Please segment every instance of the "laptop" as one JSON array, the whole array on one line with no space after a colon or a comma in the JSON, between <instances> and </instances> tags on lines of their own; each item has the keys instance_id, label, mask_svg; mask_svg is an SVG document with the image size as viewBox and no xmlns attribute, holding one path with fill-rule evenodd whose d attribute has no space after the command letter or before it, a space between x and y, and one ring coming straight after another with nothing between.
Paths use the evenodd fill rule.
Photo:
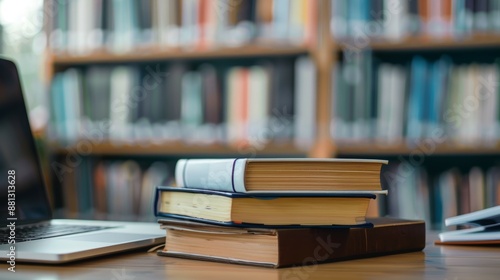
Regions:
<instances>
[{"instance_id":1,"label":"laptop","mask_svg":"<svg viewBox=\"0 0 500 280\"><path fill-rule=\"evenodd\" d=\"M63 219L52 219L52 215L37 153L27 114L17 69L13 62L0 58L0 219L2 227L0 229L0 260L11 260L15 255L15 261L43 263L62 263L143 247L153 246L163 243L165 239L165 233L157 223L123 222Z\"/></svg>"}]
</instances>

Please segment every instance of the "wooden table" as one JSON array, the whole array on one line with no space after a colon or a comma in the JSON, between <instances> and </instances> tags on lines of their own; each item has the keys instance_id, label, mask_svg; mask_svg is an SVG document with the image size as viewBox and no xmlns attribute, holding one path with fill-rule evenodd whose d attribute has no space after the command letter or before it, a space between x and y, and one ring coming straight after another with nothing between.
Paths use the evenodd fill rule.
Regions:
<instances>
[{"instance_id":1,"label":"wooden table","mask_svg":"<svg viewBox=\"0 0 500 280\"><path fill-rule=\"evenodd\" d=\"M500 247L437 246L432 244L436 237L435 232L427 235L427 245L425 251L388 256L293 268L275 269L171 258L157 256L153 253L147 253L143 250L118 254L59 266L49 265L17 264L17 273L7 272L7 264L0 264L0 279L69 279L73 280L88 279L96 280L100 279L123 280L156 279L256 279L261 280L268 279L291 280L320 279L436 279L444 280L479 279L500 279Z\"/></svg>"}]
</instances>

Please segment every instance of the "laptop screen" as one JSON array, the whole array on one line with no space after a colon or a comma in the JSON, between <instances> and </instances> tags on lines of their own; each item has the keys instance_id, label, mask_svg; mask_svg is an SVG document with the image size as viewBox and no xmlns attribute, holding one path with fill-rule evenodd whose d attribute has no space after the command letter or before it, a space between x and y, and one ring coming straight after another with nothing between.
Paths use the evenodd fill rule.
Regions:
<instances>
[{"instance_id":1,"label":"laptop screen","mask_svg":"<svg viewBox=\"0 0 500 280\"><path fill-rule=\"evenodd\" d=\"M18 74L16 67L12 62L0 59L0 208L0 220L5 223L9 217L18 219L16 224L20 224L50 219L51 213L41 172L39 161L29 123Z\"/></svg>"}]
</instances>

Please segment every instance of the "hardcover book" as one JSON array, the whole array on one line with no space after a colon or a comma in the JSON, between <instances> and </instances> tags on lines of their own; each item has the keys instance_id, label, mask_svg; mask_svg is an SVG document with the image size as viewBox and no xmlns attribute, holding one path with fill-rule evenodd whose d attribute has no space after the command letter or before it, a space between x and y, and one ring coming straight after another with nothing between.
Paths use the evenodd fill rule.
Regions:
<instances>
[{"instance_id":1,"label":"hardcover book","mask_svg":"<svg viewBox=\"0 0 500 280\"><path fill-rule=\"evenodd\" d=\"M182 159L177 162L175 173L176 184L180 187L203 189L231 192L287 192L346 191L350 192L357 191L381 191L380 178L381 166L388 163L384 160L333 159L286 159L282 158L264 159L242 159Z\"/></svg>"},{"instance_id":2,"label":"hardcover book","mask_svg":"<svg viewBox=\"0 0 500 280\"><path fill-rule=\"evenodd\" d=\"M341 229L300 227L293 229L240 228L216 226L179 220L159 220L161 227L166 230L166 243L164 249L157 252L158 255L202 260L242 264L272 267L276 268L297 265L306 265L370 257L416 251L421 251L425 246L425 223L421 221L415 221L385 218L373 218L368 221L374 224L374 228L345 228Z\"/></svg>"},{"instance_id":3,"label":"hardcover book","mask_svg":"<svg viewBox=\"0 0 500 280\"><path fill-rule=\"evenodd\" d=\"M200 220L214 223L233 224L244 226L255 225L307 225L311 226L336 225L363 225L367 223L365 218L370 200L375 198L375 194L363 193L332 193L328 194L318 193L281 193L251 194L236 193L173 187L165 187L159 186L156 193L156 215L160 217L173 217L191 220Z\"/></svg>"},{"instance_id":4,"label":"hardcover book","mask_svg":"<svg viewBox=\"0 0 500 280\"><path fill-rule=\"evenodd\" d=\"M453 226L457 225L468 226L468 228L452 231L443 232L439 234L439 240L434 243L444 245L477 245L500 244L500 206L497 206L489 208L453 217L448 218L444 221L446 226Z\"/></svg>"}]
</instances>

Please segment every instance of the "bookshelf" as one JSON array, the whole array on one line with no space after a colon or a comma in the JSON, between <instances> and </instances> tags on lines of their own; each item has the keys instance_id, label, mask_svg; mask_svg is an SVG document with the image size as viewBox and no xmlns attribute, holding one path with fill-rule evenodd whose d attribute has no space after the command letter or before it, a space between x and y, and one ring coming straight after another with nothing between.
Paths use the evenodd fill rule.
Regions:
<instances>
[{"instance_id":1,"label":"bookshelf","mask_svg":"<svg viewBox=\"0 0 500 280\"><path fill-rule=\"evenodd\" d=\"M98 217L106 216L102 200L93 196L102 193L99 175L109 173L107 180L115 175L129 176L119 170L136 170L139 164L143 176L148 173L157 179L159 169L150 171L152 162L168 168L169 178L163 178L163 184L171 183L175 159L186 157L289 157L328 156L316 143L316 134L321 130L315 123L329 124L329 108L325 105L329 99L328 77L321 68L329 68L332 63L323 61L331 55L328 49L320 47L317 36L320 24L317 18L319 4L326 1L294 1L293 5L285 1L240 1L226 0L194 1L190 0L176 1L126 1L122 3L104 0L96 14L102 13L102 19L91 11L98 2L45 0L48 47L45 57L46 81L52 86L49 99L69 98L63 104L79 103L75 113L60 110L61 104L50 100L54 118L61 120L52 123L46 134L49 138L55 180L60 183L56 188L55 205L66 215L72 217L89 217L93 203ZM150 131L159 130L150 117L148 122L126 128L135 136L115 137L92 124L67 121L91 116L92 108L81 108L86 101L84 97L101 90L85 86L88 76L110 75L119 67L126 67L128 72L139 72L142 76L145 68L152 67L170 75L174 70L183 72L170 80L166 79L167 85L186 79L186 73L190 75L191 81L182 81L177 89L186 90L201 77L204 86L206 72L215 73L217 87L224 95L215 98L226 103L233 94L229 91L235 82L229 77L246 75L261 88L272 87L273 91L282 92L281 97L293 98L282 103L269 93L261 98L269 98L266 104L255 104L269 107L268 126L248 123L248 131L234 133L204 141L194 134L199 131L213 137L214 133L206 130L215 127L215 132L225 131L224 124L239 126L238 119L230 121L231 116L238 118L238 112L231 112L226 105L219 105L218 110L225 112L213 124L205 125L206 115L202 120L184 113L184 108L168 107L163 110L177 112L181 122L169 122L173 127L165 128L166 134L173 131L181 131L181 135L148 141L149 137L137 138L144 126ZM132 16L139 26L132 26L133 36L115 33L127 24L112 8L115 4L126 15L137 5L141 13ZM84 85L77 95L62 93L68 85ZM78 134L79 130L97 133L98 139L90 139ZM251 114L257 119L263 117L254 105L247 108ZM296 99L298 87L309 89L318 88L302 94L301 100ZM182 122L195 120L197 129L186 127ZM282 10L281 14L269 19L272 9ZM293 106L298 101L309 104L306 109ZM327 130L322 145L331 145ZM301 128L295 123L291 112L301 120ZM295 81L301 76L308 77L306 84ZM291 133L295 129L305 130L296 137ZM161 95L168 96L172 89L162 89ZM80 26L78 22L90 21L91 25ZM327 23L327 16L322 16L322 24ZM147 20L148 13L152 13L151 22ZM252 129L261 134L250 135ZM173 15L171 9L182 12ZM165 10L165 15L154 10ZM85 179L85 174L91 174L90 179ZM289 86L279 85L285 81ZM85 197L83 201L74 197ZM234 42L233 37L241 39Z\"/></svg>"},{"instance_id":2,"label":"bookshelf","mask_svg":"<svg viewBox=\"0 0 500 280\"><path fill-rule=\"evenodd\" d=\"M253 22L256 33L235 45L225 42L227 36L212 35L215 40L185 43L178 41L172 42L162 37L139 44L127 41L128 48L116 50L113 40L101 39L101 45L90 49L65 49L60 38L49 38L49 42L59 42L56 48L49 48L46 57L47 81L53 81L55 76L71 69L81 69L83 73L93 67L112 67L123 66L144 67L155 64L168 65L179 63L184 64L188 72L197 71L202 64L211 64L217 68L217 76L223 87L228 78L227 71L236 68L249 70L254 66L259 66L258 72L280 61L295 69L289 84L295 89L297 77L307 76L311 71L296 73L299 58L309 58L315 73L307 84L315 96L298 109L312 111L305 123L314 122L314 129L306 131L306 144L290 136L259 142L257 146L251 142L216 141L208 144L190 143L178 138L162 140L155 144L139 139L122 144L113 144L114 139L104 139L92 144L90 152L81 156L93 162L133 159L164 160L172 162L181 157L257 156L304 157L365 157L390 159L394 164L385 170L387 174L396 173L402 158L407 159L422 151L418 142L431 137L427 134L407 135L409 104L413 104L409 87L411 83L412 63L418 55L428 65L432 65L444 55L449 55L450 59L443 62L448 68L473 72L487 64L492 68L500 54L500 24L494 15L500 11L500 2L494 0L485 8L482 1L417 0L403 1L357 1L335 0L295 1L287 6L288 1L244 1L214 0L206 2L218 5L215 22L226 25L222 19L226 12L233 18L243 17ZM461 174L455 185L482 185L469 180L470 170L477 165L483 172L483 189L500 190L488 185L496 185L497 176L493 168L500 163L490 158L500 154L500 138L487 134L488 126L483 126L476 138L468 138L469 129L459 124L452 133L445 129L445 140L434 145L431 153L425 153L425 163L413 165L415 172L394 184L402 186L408 184L411 191L394 192L393 199L403 204L412 197L420 197L420 205L429 208L444 207L448 202L433 202L440 190L462 188L438 182L448 180L454 168L458 168ZM339 134L335 131L342 111L355 115L364 104L346 105L339 101L339 93L352 91L356 100L372 100L376 108L368 115L357 116L362 120L376 117L377 105L375 98L381 91L373 85L380 74L380 65L389 66L388 73L400 72L407 84L393 84L401 90L391 96L404 103L381 106L381 110L401 114L397 123L399 132L378 133L376 121L371 120L357 128L355 137ZM350 83L348 90L340 88L336 74L348 64L351 69L370 69L370 79L362 78L360 83ZM53 157L60 160L75 152L78 143L55 138L50 146ZM398 214L398 203L380 199L381 214ZM62 28L60 14L56 13L47 22L48 30ZM438 172L426 169L437 156L451 159L442 161ZM262 10L252 9L250 14L241 13L237 4L258 6ZM185 8L192 9L197 1L173 1ZM245 28L233 22L229 31L244 32ZM439 228L438 218L427 215L428 222ZM423 191L413 183L426 181L428 190ZM189 24L178 18L173 21L178 28ZM397 13L387 8L389 4L402 5ZM297 21L304 25L302 31L292 31ZM155 27L154 23L138 28L146 31ZM273 17L268 11L282 7ZM436 89L437 96L451 90ZM50 10L55 6L48 0L45 5ZM299 7L305 7L303 15L299 16ZM497 120L489 118L489 124L495 125ZM390 81L393 74L382 74ZM367 87L362 90L355 87L359 84ZM408 208L401 213L408 218ZM463 95L457 100L466 100L467 95ZM473 20L463 20L462 15ZM352 78L354 72L345 75ZM214 11L207 8L208 14ZM467 161L472 157L477 160Z\"/></svg>"},{"instance_id":3,"label":"bookshelf","mask_svg":"<svg viewBox=\"0 0 500 280\"><path fill-rule=\"evenodd\" d=\"M377 1L332 1L330 49L336 59L332 76L331 135L335 147L334 155L341 157L387 158L392 163L383 171L382 180L391 195L382 204L382 214L397 215L401 217L425 219L429 227L443 229L442 220L447 217L498 204L499 184L497 157L499 153L498 114L499 49L500 45L499 25L494 15L500 11L500 1ZM452 121L453 114L457 114L457 122ZM470 108L470 102L479 105Z\"/></svg>"}]
</instances>

